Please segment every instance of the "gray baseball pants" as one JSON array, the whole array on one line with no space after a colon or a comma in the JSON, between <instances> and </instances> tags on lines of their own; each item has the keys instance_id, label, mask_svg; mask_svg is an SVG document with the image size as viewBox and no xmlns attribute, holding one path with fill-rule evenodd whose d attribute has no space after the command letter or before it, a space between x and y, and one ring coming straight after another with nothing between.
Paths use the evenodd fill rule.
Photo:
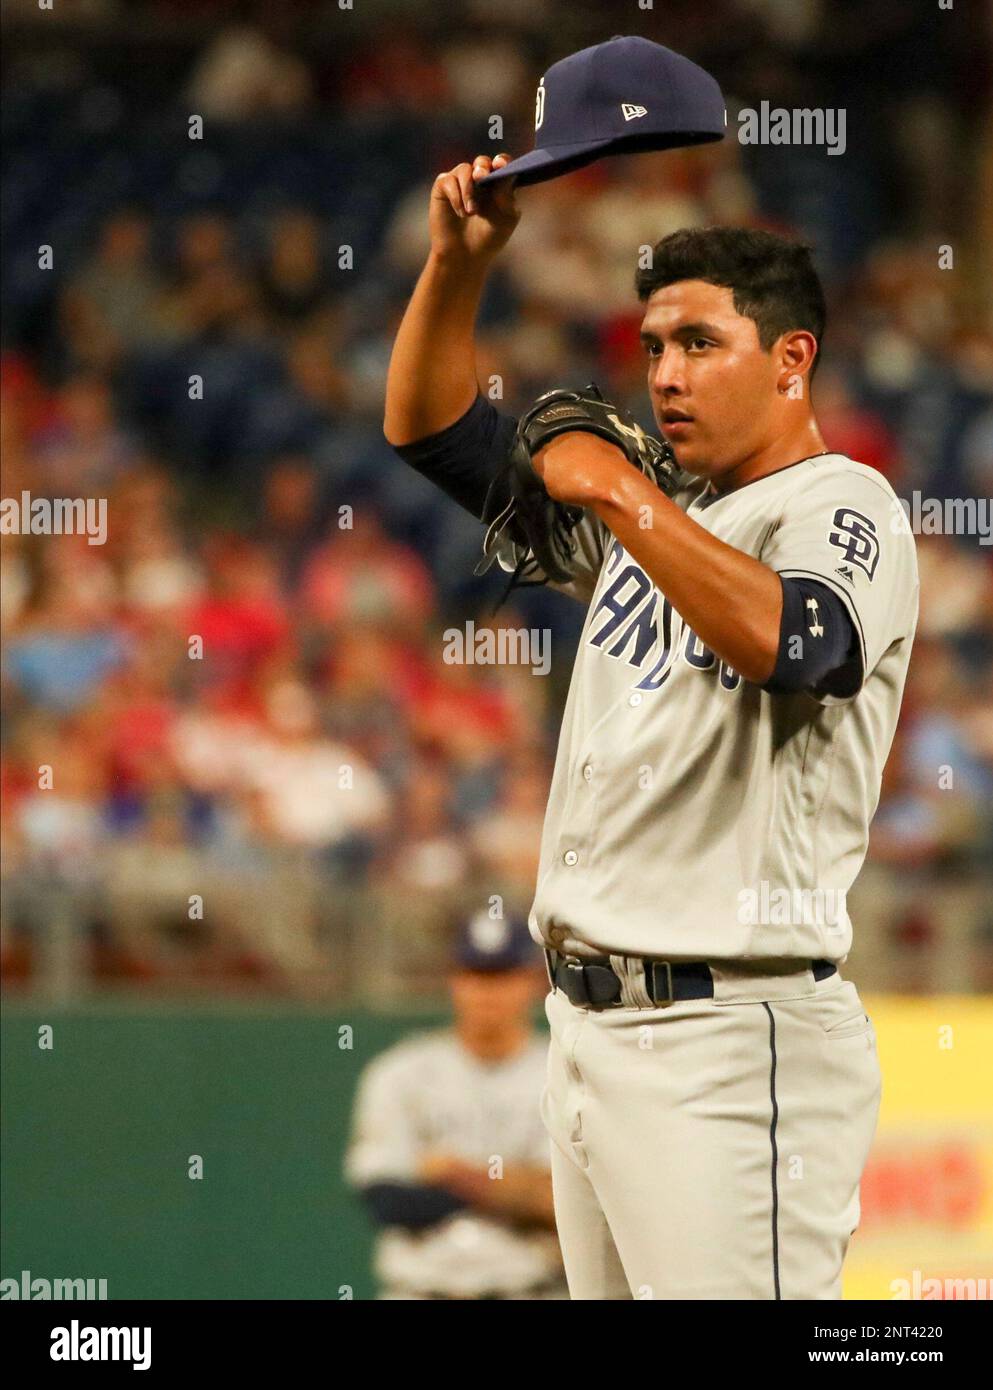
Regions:
<instances>
[{"instance_id":1,"label":"gray baseball pants","mask_svg":"<svg viewBox=\"0 0 993 1390\"><path fill-rule=\"evenodd\" d=\"M620 1005L597 1010L575 1006L556 989L545 1000L552 1035L542 1113L552 1141L552 1172L556 1217L572 1299L823 1300L840 1298L842 1266L849 1240L859 1221L859 1183L875 1130L880 1097L880 1076L875 1035L854 985L836 973L820 981L795 962L714 966L715 997L653 1006L630 962L612 958L627 973Z\"/></svg>"}]
</instances>

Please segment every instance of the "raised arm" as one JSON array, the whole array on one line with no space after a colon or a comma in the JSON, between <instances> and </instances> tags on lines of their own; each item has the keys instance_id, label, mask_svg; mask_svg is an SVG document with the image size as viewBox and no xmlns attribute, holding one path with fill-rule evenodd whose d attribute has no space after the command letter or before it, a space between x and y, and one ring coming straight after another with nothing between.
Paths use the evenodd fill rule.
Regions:
<instances>
[{"instance_id":1,"label":"raised arm","mask_svg":"<svg viewBox=\"0 0 993 1390\"><path fill-rule=\"evenodd\" d=\"M388 376L384 420L384 435L393 446L403 446L441 431L464 415L477 396L474 334L476 317L490 265L512 234L520 217L510 178L487 190L476 190L475 182L510 157L481 155L436 177L428 209L432 249L403 317L393 349Z\"/></svg>"}]
</instances>

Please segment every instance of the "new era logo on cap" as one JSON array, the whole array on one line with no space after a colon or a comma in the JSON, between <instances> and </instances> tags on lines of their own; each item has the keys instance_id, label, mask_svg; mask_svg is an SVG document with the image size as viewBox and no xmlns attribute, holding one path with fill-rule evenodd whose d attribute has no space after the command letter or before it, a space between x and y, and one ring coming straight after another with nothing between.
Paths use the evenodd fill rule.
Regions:
<instances>
[{"instance_id":1,"label":"new era logo on cap","mask_svg":"<svg viewBox=\"0 0 993 1390\"><path fill-rule=\"evenodd\" d=\"M646 116L648 113L646 107L639 105L627 103L623 103L621 108L625 121L629 121L637 118Z\"/></svg>"}]
</instances>

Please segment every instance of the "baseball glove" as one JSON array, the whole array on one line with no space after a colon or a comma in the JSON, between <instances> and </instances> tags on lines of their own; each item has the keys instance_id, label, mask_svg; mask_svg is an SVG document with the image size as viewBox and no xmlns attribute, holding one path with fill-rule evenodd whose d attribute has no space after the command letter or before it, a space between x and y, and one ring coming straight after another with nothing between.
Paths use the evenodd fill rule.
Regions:
<instances>
[{"instance_id":1,"label":"baseball glove","mask_svg":"<svg viewBox=\"0 0 993 1390\"><path fill-rule=\"evenodd\" d=\"M597 387L592 383L581 391L558 389L544 393L519 420L507 463L490 485L482 519L488 526L483 546L483 556L474 573L485 573L501 551L512 545L515 568L504 598L518 585L568 582L572 576L571 563L576 547L574 531L583 514L582 508L553 500L531 462L534 455L555 436L568 431L587 431L598 435L620 448L633 466L655 482L666 495L672 495L679 486L680 470L670 447L646 434L637 422L603 399ZM539 568L543 577L528 581L527 574Z\"/></svg>"}]
</instances>

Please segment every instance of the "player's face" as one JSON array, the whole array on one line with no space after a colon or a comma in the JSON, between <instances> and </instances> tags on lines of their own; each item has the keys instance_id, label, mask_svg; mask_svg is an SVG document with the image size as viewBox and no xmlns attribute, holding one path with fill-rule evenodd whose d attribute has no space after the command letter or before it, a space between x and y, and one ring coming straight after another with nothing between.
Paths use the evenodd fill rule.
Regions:
<instances>
[{"instance_id":1,"label":"player's face","mask_svg":"<svg viewBox=\"0 0 993 1390\"><path fill-rule=\"evenodd\" d=\"M535 971L527 968L494 972L459 970L453 974L450 981L455 1014L465 1026L485 1032L517 1022L528 1014L536 992Z\"/></svg>"},{"instance_id":2,"label":"player's face","mask_svg":"<svg viewBox=\"0 0 993 1390\"><path fill-rule=\"evenodd\" d=\"M775 352L762 349L754 320L737 314L731 289L689 279L659 289L649 298L640 336L649 358L648 385L655 418L663 437L671 444L681 467L702 477L716 478L767 446L776 433L775 417L781 368Z\"/></svg>"}]
</instances>

